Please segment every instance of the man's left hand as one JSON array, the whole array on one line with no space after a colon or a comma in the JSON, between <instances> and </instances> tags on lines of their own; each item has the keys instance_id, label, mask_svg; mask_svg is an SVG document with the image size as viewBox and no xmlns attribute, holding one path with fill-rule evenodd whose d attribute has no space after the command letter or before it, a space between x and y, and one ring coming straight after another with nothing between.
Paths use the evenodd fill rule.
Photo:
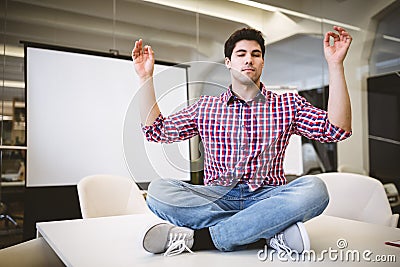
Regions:
<instances>
[{"instance_id":1,"label":"man's left hand","mask_svg":"<svg viewBox=\"0 0 400 267\"><path fill-rule=\"evenodd\" d=\"M324 43L324 53L328 64L342 64L346 56L348 50L352 41L352 38L348 32L343 28L338 26L334 26L333 28L337 33L330 31L325 34ZM330 37L334 38L333 39L333 45L330 44Z\"/></svg>"}]
</instances>

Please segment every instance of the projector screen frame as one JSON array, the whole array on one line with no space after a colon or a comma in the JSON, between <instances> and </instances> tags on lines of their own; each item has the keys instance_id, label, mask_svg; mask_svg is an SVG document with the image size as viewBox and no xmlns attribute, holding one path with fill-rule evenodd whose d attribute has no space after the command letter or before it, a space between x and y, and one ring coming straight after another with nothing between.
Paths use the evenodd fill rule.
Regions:
<instances>
[{"instance_id":1,"label":"projector screen frame","mask_svg":"<svg viewBox=\"0 0 400 267\"><path fill-rule=\"evenodd\" d=\"M56 45L26 41L19 42L24 45L24 62L25 94L26 116L26 123L25 140L27 140L26 147L26 173L28 174L26 178L26 187L47 187L42 185L36 185L30 186L28 182L29 178L29 171L28 167L29 153L28 133L29 125L29 108L28 89L27 52L28 48L35 48L62 52L73 53L92 56L102 57L116 59L126 60L130 61L132 60L130 56L116 54L111 52L110 53L104 52L71 47ZM177 67L185 69L186 77L186 93L187 99L189 96L189 80L188 71L189 65L164 61L156 60L155 63L157 65L170 66ZM192 183L196 183L196 178L191 171L189 176L191 180L184 180ZM147 188L147 187L150 182L137 182L138 185L143 188ZM190 143L194 140L189 140L189 147L188 145L190 161L191 159L191 149L192 145ZM127 162L125 162L127 168L129 173L131 172L129 169Z\"/></svg>"}]
</instances>

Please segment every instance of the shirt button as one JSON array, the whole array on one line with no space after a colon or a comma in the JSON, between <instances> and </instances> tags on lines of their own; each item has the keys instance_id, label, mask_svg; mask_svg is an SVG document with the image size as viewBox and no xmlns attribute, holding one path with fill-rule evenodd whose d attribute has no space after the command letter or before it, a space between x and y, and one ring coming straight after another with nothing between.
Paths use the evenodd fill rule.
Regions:
<instances>
[{"instance_id":1,"label":"shirt button","mask_svg":"<svg viewBox=\"0 0 400 267\"><path fill-rule=\"evenodd\" d=\"M245 150L245 146L243 146L245 145L241 146L241 150Z\"/></svg>"}]
</instances>

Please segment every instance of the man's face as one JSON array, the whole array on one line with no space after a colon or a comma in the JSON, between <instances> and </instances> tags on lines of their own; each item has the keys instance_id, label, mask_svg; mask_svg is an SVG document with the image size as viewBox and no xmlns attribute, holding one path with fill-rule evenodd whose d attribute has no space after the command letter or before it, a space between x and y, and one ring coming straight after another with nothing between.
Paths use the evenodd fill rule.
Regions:
<instances>
[{"instance_id":1,"label":"man's face","mask_svg":"<svg viewBox=\"0 0 400 267\"><path fill-rule=\"evenodd\" d=\"M264 60L262 56L262 51L260 46L257 41L251 40L242 40L237 42L232 52L231 59L225 57L225 63L227 67L231 70L232 79L233 79L243 84L247 84L254 83L257 85L259 85L261 75L264 64Z\"/></svg>"}]
</instances>

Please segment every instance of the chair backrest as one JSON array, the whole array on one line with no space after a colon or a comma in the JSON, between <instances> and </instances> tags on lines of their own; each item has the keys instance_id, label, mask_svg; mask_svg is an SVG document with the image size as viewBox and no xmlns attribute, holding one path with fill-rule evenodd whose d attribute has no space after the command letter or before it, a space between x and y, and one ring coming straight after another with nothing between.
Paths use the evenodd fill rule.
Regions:
<instances>
[{"instance_id":1,"label":"chair backrest","mask_svg":"<svg viewBox=\"0 0 400 267\"><path fill-rule=\"evenodd\" d=\"M127 177L108 175L95 175L91 176L88 176L79 181L77 186L80 206L83 218L87 218L111 216L124 215L139 213L150 213L145 201L142 193L134 181Z\"/></svg>"},{"instance_id":2,"label":"chair backrest","mask_svg":"<svg viewBox=\"0 0 400 267\"><path fill-rule=\"evenodd\" d=\"M352 173L324 173L316 175L319 177L325 182L330 196L330 201L323 214L372 223L396 227L397 225L399 215L397 214L393 215L390 206L389 202L381 182L371 177Z\"/></svg>"},{"instance_id":3,"label":"chair backrest","mask_svg":"<svg viewBox=\"0 0 400 267\"><path fill-rule=\"evenodd\" d=\"M309 174L314 172L318 172L318 173L326 171L325 170L325 168L320 159L314 147L311 143L304 143L302 146L303 167L303 173L305 174Z\"/></svg>"}]
</instances>

